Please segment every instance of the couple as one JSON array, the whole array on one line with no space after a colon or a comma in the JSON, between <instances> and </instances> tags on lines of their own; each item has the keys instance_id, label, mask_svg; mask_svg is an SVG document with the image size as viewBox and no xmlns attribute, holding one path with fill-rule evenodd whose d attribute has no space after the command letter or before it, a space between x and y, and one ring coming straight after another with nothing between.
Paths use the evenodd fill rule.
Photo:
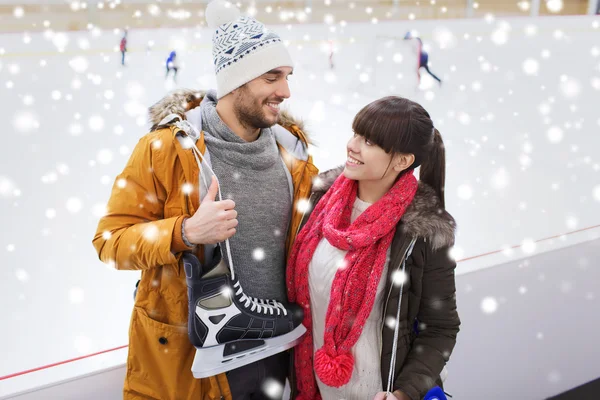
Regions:
<instances>
[{"instance_id":1,"label":"couple","mask_svg":"<svg viewBox=\"0 0 600 400\"><path fill-rule=\"evenodd\" d=\"M280 103L291 96L287 80L294 66L280 37L252 18L240 16L236 7L213 2L207 7L206 18L213 31L213 51L217 80L217 92L176 91L150 108L153 130L139 141L122 173L117 178L107 206L107 214L101 219L93 243L102 261L113 263L118 270L141 270L129 334L130 338L124 399L281 399L277 389L289 379L293 398L306 400L373 399L420 400L433 386L440 385L439 376L454 347L459 324L455 300L454 262L447 256L454 239L454 220L444 209L445 154L442 140L427 112L417 103L398 97L385 97L364 107L355 117L347 145L347 165L319 175L307 151L308 141L301 125L279 110ZM292 352L283 352L226 373L195 380L190 371L195 352L187 333L188 303L182 255L191 252L206 263L215 257L216 245L230 240L236 277L250 297L295 303L303 308L306 333ZM220 186L199 163L194 148L209 162ZM419 181L412 173L420 166ZM224 199L215 199L219 188Z\"/></svg>"}]
</instances>

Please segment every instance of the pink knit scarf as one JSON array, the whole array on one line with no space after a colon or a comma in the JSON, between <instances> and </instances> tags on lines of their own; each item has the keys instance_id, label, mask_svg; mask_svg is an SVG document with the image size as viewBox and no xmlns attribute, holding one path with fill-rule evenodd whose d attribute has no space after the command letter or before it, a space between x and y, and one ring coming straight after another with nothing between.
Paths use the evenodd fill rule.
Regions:
<instances>
[{"instance_id":1,"label":"pink knit scarf","mask_svg":"<svg viewBox=\"0 0 600 400\"><path fill-rule=\"evenodd\" d=\"M411 171L407 171L381 199L367 209L351 225L351 215L354 202L357 196L357 182L341 175L318 203L305 226L297 237L288 262L287 273L288 299L304 307L304 324L308 331L295 349L295 367L299 400L312 400L321 399L313 371L317 374L322 382L328 386L339 387L349 382L352 375L354 360L351 351L361 334L366 320L371 312L385 263L387 250L391 243L398 223L415 196L419 184ZM324 345L313 355L312 320L308 282L308 268L316 247L324 237L335 248L347 251L344 266L338 269L332 284L330 300L326 315L324 339Z\"/></svg>"}]
</instances>

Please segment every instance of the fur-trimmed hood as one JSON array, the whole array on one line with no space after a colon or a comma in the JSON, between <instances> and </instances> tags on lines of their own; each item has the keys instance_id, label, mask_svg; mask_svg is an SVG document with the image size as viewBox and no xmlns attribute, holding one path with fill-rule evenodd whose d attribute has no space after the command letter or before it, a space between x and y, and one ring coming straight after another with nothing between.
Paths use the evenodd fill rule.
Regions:
<instances>
[{"instance_id":1,"label":"fur-trimmed hood","mask_svg":"<svg viewBox=\"0 0 600 400\"><path fill-rule=\"evenodd\" d=\"M441 206L440 201L432 187L420 181L417 192L412 202L401 219L402 224L402 228L406 234L417 237L425 238L430 241L433 251L446 246L451 246L454 244L456 223L453 217L445 210ZM333 184L338 177L342 174L344 166L326 171L318 175L313 181L313 192L318 193L325 193Z\"/></svg>"},{"instance_id":2,"label":"fur-trimmed hood","mask_svg":"<svg viewBox=\"0 0 600 400\"><path fill-rule=\"evenodd\" d=\"M206 95L208 91L185 89L177 89L172 91L156 103L149 108L149 120L152 126L151 130L155 130L162 119L171 114L177 114L184 118L186 112L199 106L201 102ZM303 121L293 117L288 111L281 111L280 114L278 124L287 128L293 125L297 126L306 135L305 127Z\"/></svg>"}]
</instances>

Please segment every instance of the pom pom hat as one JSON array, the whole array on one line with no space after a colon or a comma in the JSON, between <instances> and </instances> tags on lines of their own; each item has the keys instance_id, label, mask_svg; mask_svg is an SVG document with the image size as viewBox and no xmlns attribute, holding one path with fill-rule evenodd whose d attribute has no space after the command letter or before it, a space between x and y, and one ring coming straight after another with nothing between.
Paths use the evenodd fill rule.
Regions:
<instances>
[{"instance_id":1,"label":"pom pom hat","mask_svg":"<svg viewBox=\"0 0 600 400\"><path fill-rule=\"evenodd\" d=\"M293 63L289 54L280 37L274 32L266 28L263 24L251 17L241 15L240 10L228 1L216 0L207 5L205 14L208 25L213 31L213 59L217 81L217 95L219 99L248 82L275 68L282 67L293 67Z\"/></svg>"}]
</instances>

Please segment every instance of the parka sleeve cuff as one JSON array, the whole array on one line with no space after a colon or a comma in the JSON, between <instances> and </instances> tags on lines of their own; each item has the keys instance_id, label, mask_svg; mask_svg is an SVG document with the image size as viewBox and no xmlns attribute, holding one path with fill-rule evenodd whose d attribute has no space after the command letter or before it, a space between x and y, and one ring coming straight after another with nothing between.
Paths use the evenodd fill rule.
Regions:
<instances>
[{"instance_id":1,"label":"parka sleeve cuff","mask_svg":"<svg viewBox=\"0 0 600 400\"><path fill-rule=\"evenodd\" d=\"M183 239L182 226L184 220L187 216L180 216L176 221L175 225L173 229L171 247L171 252L175 254L180 252L187 251L193 249L193 247L187 246Z\"/></svg>"}]
</instances>

